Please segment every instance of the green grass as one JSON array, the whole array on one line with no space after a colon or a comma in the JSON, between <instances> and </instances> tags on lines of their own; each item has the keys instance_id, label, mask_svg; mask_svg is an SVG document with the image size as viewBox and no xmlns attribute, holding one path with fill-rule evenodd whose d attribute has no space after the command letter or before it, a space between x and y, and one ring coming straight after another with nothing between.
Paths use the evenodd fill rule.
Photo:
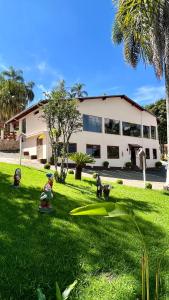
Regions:
<instances>
[{"instance_id":1,"label":"green grass","mask_svg":"<svg viewBox=\"0 0 169 300\"><path fill-rule=\"evenodd\" d=\"M133 300L140 299L141 279L140 263L142 251L142 246L137 232L131 223L123 218L115 219L109 219L98 217L74 217L69 215L69 211L80 206L96 202L94 179L75 182L73 174L68 176L67 185L55 184L53 205L55 209L53 215L42 215L38 213L39 196L46 181L45 171L39 171L22 166L22 183L20 189L11 188L13 174L16 166L0 163L0 300L37 299L36 290L38 286L42 288L48 299L55 300L55 281L57 280L62 290L76 279L78 279L78 283L70 298L72 300ZM135 211L139 225L143 233L150 252L151 284L153 284L156 261L160 255L169 245L169 194L162 192L127 187L114 184L111 194L111 201L124 203ZM169 257L166 253L162 267L162 288L161 299L169 299Z\"/></svg>"}]
</instances>

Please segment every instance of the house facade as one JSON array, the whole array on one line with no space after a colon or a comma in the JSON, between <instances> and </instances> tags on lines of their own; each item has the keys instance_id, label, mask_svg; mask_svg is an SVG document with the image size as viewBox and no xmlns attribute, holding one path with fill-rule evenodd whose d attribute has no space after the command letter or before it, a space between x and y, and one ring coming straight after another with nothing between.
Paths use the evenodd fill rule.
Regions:
<instances>
[{"instance_id":1,"label":"house facade","mask_svg":"<svg viewBox=\"0 0 169 300\"><path fill-rule=\"evenodd\" d=\"M79 98L78 103L78 108L82 116L83 123L83 127L82 131L72 135L69 147L69 152L81 152L91 154L96 160L95 166L102 166L104 161L108 161L110 167L124 167L127 162L132 162L133 165L140 167L140 160L137 154L138 148L143 147L146 153L146 161L147 167L154 167L156 162L160 160L160 151L157 128L157 118L125 95L114 95L112 96L106 96ZM6 124L10 124L10 129L12 132L14 123L19 122L19 131L25 133L25 138L22 145L23 153L31 158L44 159L50 160L52 154L48 132L47 124L42 117L42 108L46 101L42 101L36 104L10 119Z\"/></svg>"}]
</instances>

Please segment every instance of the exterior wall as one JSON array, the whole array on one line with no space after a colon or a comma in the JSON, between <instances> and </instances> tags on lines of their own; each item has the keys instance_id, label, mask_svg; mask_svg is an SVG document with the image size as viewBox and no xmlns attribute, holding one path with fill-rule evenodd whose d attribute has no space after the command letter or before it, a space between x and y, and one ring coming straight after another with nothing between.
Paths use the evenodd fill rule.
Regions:
<instances>
[{"instance_id":1,"label":"exterior wall","mask_svg":"<svg viewBox=\"0 0 169 300\"><path fill-rule=\"evenodd\" d=\"M150 126L157 126L156 118L148 112L140 110L130 103L118 97L111 99L109 98L105 100L99 99L85 100L79 103L79 111L83 114L102 117L102 125L103 133L97 133L84 131L74 134L71 138L70 142L77 143L77 151L86 153L86 144L99 145L101 146L101 158L96 160L95 166L102 166L104 160L109 161L110 167L124 167L125 163L131 160L131 155L129 147L129 144L137 144L145 148L150 148L150 159L147 160L147 167L155 167L155 162L160 160L160 148L158 139L154 140L155 139L142 138L126 136L122 135L122 121ZM29 151L30 155L37 155L37 137L42 133L46 134L43 143L43 158L47 158L49 160L51 156L51 149L47 132L47 127L45 121L41 118L42 114L39 108L39 114L33 114L36 110L26 116L26 125L27 129L26 134L27 138L25 143L23 143L23 151ZM120 120L121 128L121 135L108 134L104 133L104 118ZM119 146L120 159L107 159L107 146ZM157 159L153 159L153 149L157 149ZM137 165L140 166L139 158L137 158ZM20 121L20 131L22 118Z\"/></svg>"}]
</instances>

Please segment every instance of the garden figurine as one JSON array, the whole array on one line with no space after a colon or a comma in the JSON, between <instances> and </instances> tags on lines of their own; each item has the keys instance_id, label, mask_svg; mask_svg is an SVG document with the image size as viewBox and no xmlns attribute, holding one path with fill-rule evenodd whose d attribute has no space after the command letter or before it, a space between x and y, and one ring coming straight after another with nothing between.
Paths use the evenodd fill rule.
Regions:
<instances>
[{"instance_id":1,"label":"garden figurine","mask_svg":"<svg viewBox=\"0 0 169 300\"><path fill-rule=\"evenodd\" d=\"M47 174L46 175L48 179L48 181L45 185L42 193L40 197L40 202L39 211L42 212L48 212L52 211L51 201L53 198L52 188L53 186L53 181L54 177L53 174L49 173Z\"/></svg>"},{"instance_id":2,"label":"garden figurine","mask_svg":"<svg viewBox=\"0 0 169 300\"><path fill-rule=\"evenodd\" d=\"M22 169L18 168L15 170L14 177L14 185L12 186L16 187L19 187L21 178L21 170Z\"/></svg>"},{"instance_id":3,"label":"garden figurine","mask_svg":"<svg viewBox=\"0 0 169 300\"><path fill-rule=\"evenodd\" d=\"M97 174L97 178L96 182L97 190L96 194L98 198L101 198L102 196L102 186L101 179L99 174Z\"/></svg>"},{"instance_id":4,"label":"garden figurine","mask_svg":"<svg viewBox=\"0 0 169 300\"><path fill-rule=\"evenodd\" d=\"M102 186L103 193L105 201L108 201L109 199L109 197L111 186L106 184Z\"/></svg>"}]
</instances>

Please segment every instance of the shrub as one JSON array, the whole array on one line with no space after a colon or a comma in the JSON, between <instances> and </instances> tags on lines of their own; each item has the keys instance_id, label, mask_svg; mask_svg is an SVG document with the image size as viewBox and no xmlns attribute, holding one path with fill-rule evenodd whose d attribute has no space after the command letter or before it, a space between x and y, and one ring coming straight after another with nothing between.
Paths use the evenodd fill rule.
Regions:
<instances>
[{"instance_id":1,"label":"shrub","mask_svg":"<svg viewBox=\"0 0 169 300\"><path fill-rule=\"evenodd\" d=\"M74 174L74 170L70 169L69 171L68 169L68 174Z\"/></svg>"},{"instance_id":2,"label":"shrub","mask_svg":"<svg viewBox=\"0 0 169 300\"><path fill-rule=\"evenodd\" d=\"M47 159L40 159L40 163L42 164L46 164L47 163Z\"/></svg>"},{"instance_id":3,"label":"shrub","mask_svg":"<svg viewBox=\"0 0 169 300\"><path fill-rule=\"evenodd\" d=\"M125 165L126 168L130 169L132 167L132 163L130 162L126 162Z\"/></svg>"},{"instance_id":4,"label":"shrub","mask_svg":"<svg viewBox=\"0 0 169 300\"><path fill-rule=\"evenodd\" d=\"M93 179L96 179L98 175L98 173L93 173Z\"/></svg>"},{"instance_id":5,"label":"shrub","mask_svg":"<svg viewBox=\"0 0 169 300\"><path fill-rule=\"evenodd\" d=\"M155 167L158 168L160 168L162 165L161 161L159 161L155 163Z\"/></svg>"},{"instance_id":6,"label":"shrub","mask_svg":"<svg viewBox=\"0 0 169 300\"><path fill-rule=\"evenodd\" d=\"M147 182L145 185L145 188L148 189L152 189L152 184Z\"/></svg>"},{"instance_id":7,"label":"shrub","mask_svg":"<svg viewBox=\"0 0 169 300\"><path fill-rule=\"evenodd\" d=\"M44 166L44 169L50 169L51 167L52 166L48 163L47 162Z\"/></svg>"},{"instance_id":8,"label":"shrub","mask_svg":"<svg viewBox=\"0 0 169 300\"><path fill-rule=\"evenodd\" d=\"M116 182L118 184L123 185L123 180L121 179L117 179Z\"/></svg>"},{"instance_id":9,"label":"shrub","mask_svg":"<svg viewBox=\"0 0 169 300\"><path fill-rule=\"evenodd\" d=\"M103 167L108 168L109 164L109 162L108 161L104 161L103 163Z\"/></svg>"}]
</instances>

